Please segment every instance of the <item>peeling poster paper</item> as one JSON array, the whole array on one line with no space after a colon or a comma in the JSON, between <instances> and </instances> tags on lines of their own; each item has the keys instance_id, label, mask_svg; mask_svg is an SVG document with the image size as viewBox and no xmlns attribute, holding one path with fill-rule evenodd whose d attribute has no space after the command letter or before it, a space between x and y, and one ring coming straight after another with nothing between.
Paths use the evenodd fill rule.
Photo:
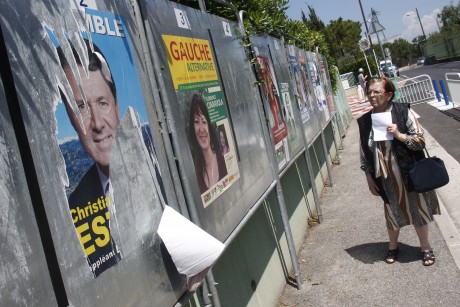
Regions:
<instances>
[{"instance_id":1,"label":"peeling poster paper","mask_svg":"<svg viewBox=\"0 0 460 307\"><path fill-rule=\"evenodd\" d=\"M224 250L225 245L187 219L169 206L165 206L161 221L159 226L158 233L165 245L179 273L186 275L187 279L187 286L190 291L195 291L210 268L215 262Z\"/></svg>"}]
</instances>

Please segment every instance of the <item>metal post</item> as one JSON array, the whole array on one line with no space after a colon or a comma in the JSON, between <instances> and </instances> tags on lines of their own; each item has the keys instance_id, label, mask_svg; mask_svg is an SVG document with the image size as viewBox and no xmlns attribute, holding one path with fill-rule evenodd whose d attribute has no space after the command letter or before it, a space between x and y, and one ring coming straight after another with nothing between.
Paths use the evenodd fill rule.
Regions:
<instances>
[{"instance_id":1,"label":"metal post","mask_svg":"<svg viewBox=\"0 0 460 307\"><path fill-rule=\"evenodd\" d=\"M446 106L447 105L449 104L449 100L446 88L444 82L444 80L439 80L440 86L441 86L441 90L442 90Z\"/></svg>"},{"instance_id":2,"label":"metal post","mask_svg":"<svg viewBox=\"0 0 460 307\"><path fill-rule=\"evenodd\" d=\"M363 53L367 66L368 70L370 75L372 76L372 74L368 61L367 57L365 53L365 51L363 51Z\"/></svg>"},{"instance_id":3,"label":"metal post","mask_svg":"<svg viewBox=\"0 0 460 307\"><path fill-rule=\"evenodd\" d=\"M422 23L418 12L418 10L416 7L416 11L417 15L422 31L424 40L426 39L426 37Z\"/></svg>"},{"instance_id":4,"label":"metal post","mask_svg":"<svg viewBox=\"0 0 460 307\"><path fill-rule=\"evenodd\" d=\"M274 141L272 134L267 131L271 130L265 125L262 129L264 137L264 142L267 147L268 151L270 164L270 168L275 179L276 183L276 192L280 214L281 216L288 247L294 271L297 287L298 290L302 289L302 282L301 273L297 257L297 255L293 239L288 216L280 179L278 171L278 166L275 149L273 145ZM264 112L262 108L262 104L256 103L259 119L261 123L268 123L264 116Z\"/></svg>"},{"instance_id":5,"label":"metal post","mask_svg":"<svg viewBox=\"0 0 460 307\"><path fill-rule=\"evenodd\" d=\"M381 78L382 74L380 68L380 66L377 59L375 52L375 51L376 50L372 49L373 54L376 64L378 71L378 76L380 76Z\"/></svg>"},{"instance_id":6,"label":"metal post","mask_svg":"<svg viewBox=\"0 0 460 307\"><path fill-rule=\"evenodd\" d=\"M439 90L436 80L433 79L432 82L435 92L438 102L441 102L441 99Z\"/></svg>"},{"instance_id":7,"label":"metal post","mask_svg":"<svg viewBox=\"0 0 460 307\"><path fill-rule=\"evenodd\" d=\"M283 224L289 251L294 271L297 287L298 290L302 289L302 281L300 268L298 262L297 255L293 239L288 216L280 179L278 172L278 167L275 150L273 145L274 143L274 138L273 140L270 133L269 137L271 141L270 143L266 142L267 144L271 162L271 169L274 174L276 182L276 192L278 203L278 205ZM265 134L269 134L265 130L268 129L263 129L265 132ZM259 114L261 111L259 105Z\"/></svg>"},{"instance_id":8,"label":"metal post","mask_svg":"<svg viewBox=\"0 0 460 307\"><path fill-rule=\"evenodd\" d=\"M162 73L160 57L154 45L151 49L147 41L154 42L153 34L150 27L148 20L145 16L147 16L146 8L143 6L144 14L142 15L139 7L136 1L133 0L136 18L144 18L139 21L144 24L144 27L138 27L146 38L143 45L147 67L149 68L150 82L155 96L153 101L157 109L157 113L161 122L167 122L163 116L165 110L167 114L172 114L171 107L168 96ZM180 146L176 138L169 139L169 133L163 133L164 144L171 170L177 176L172 176L176 179L175 184L178 184L176 191L181 193L182 189L184 190L185 200L179 202L182 214L188 214L191 221L197 225L200 225L197 213L195 209L193 193L191 192L189 181L185 174L183 163L178 163L179 173L177 173L176 164L174 157L174 152L180 152ZM211 269L206 276L206 282L209 288L211 300L214 307L220 307L220 302ZM186 206L185 199L191 204ZM160 102L161 100L164 104L164 109ZM145 33L142 31L145 27ZM205 302L208 299L204 298ZM170 142L172 142L172 147Z\"/></svg>"},{"instance_id":9,"label":"metal post","mask_svg":"<svg viewBox=\"0 0 460 307\"><path fill-rule=\"evenodd\" d=\"M324 135L324 128L322 128L320 133L323 150L325 157L326 166L328 174L329 181L327 185L327 186L332 187L333 185L332 177L331 166L330 157L328 157L326 143Z\"/></svg>"},{"instance_id":10,"label":"metal post","mask_svg":"<svg viewBox=\"0 0 460 307\"><path fill-rule=\"evenodd\" d=\"M374 56L374 58L376 62L377 67L379 67L379 63L378 62L375 54L375 50L374 50L372 41L371 36L369 33L369 31L366 19L364 13L363 8L361 2L361 0L358 0L359 4L363 19L366 30L366 34L369 40L372 52ZM379 74L380 76L380 71Z\"/></svg>"},{"instance_id":11,"label":"metal post","mask_svg":"<svg viewBox=\"0 0 460 307\"><path fill-rule=\"evenodd\" d=\"M206 12L206 6L204 0L198 0L199 7L202 12Z\"/></svg>"},{"instance_id":12,"label":"metal post","mask_svg":"<svg viewBox=\"0 0 460 307\"><path fill-rule=\"evenodd\" d=\"M304 155L307 165L308 172L311 184L311 186L314 198L315 206L317 212L319 224L320 223L324 220L322 219L321 206L318 192L317 190L315 177L313 172L313 168L309 151L307 137L306 139L305 133L302 133L305 147L305 151ZM298 121L302 122L301 118L300 117L300 112L295 112ZM299 41L303 46L303 42L300 41L295 38L292 40ZM307 198L307 196L304 192L305 198ZM282 38L283 42L284 40L284 35ZM308 83L307 86L309 86Z\"/></svg>"},{"instance_id":13,"label":"metal post","mask_svg":"<svg viewBox=\"0 0 460 307\"><path fill-rule=\"evenodd\" d=\"M135 0L133 4L137 26L139 30L139 36L147 70L147 74L152 91L151 95L153 96L150 100L152 101L156 112L155 113L158 118L160 129L164 131L157 136L163 140L164 149L160 148L158 150L157 156L159 161L167 161L163 164L167 164L169 168L160 170L166 175L166 179L170 175L172 179L172 184L165 182L165 190L167 195L169 194L168 190L173 191L176 197L168 197L168 202L170 206L177 207L184 214L188 214L185 204L185 199L182 191L180 179L177 170L173 152L171 147L167 129L167 125L161 125L165 123L164 112L158 110L162 110L160 95L158 95L158 85L156 81L154 69L149 50L147 37L150 29L147 20L145 20L145 25L142 16L147 16L147 14L142 15L141 9ZM151 133L156 133L154 128ZM153 37L148 38L153 41Z\"/></svg>"},{"instance_id":14,"label":"metal post","mask_svg":"<svg viewBox=\"0 0 460 307\"><path fill-rule=\"evenodd\" d=\"M317 190L315 177L314 177L311 159L309 151L308 143L306 143L305 158L307 163L307 167L311 183L312 190L314 198L316 210L317 211L318 219L319 223L322 223L323 219L322 214L320 203L319 194Z\"/></svg>"},{"instance_id":15,"label":"metal post","mask_svg":"<svg viewBox=\"0 0 460 307\"><path fill-rule=\"evenodd\" d=\"M331 121L331 125L333 136L334 143L336 151L337 157L337 164L341 165L340 164L341 162L339 152L339 148L336 139L336 131L339 129L336 129L337 121L337 111L336 111Z\"/></svg>"}]
</instances>

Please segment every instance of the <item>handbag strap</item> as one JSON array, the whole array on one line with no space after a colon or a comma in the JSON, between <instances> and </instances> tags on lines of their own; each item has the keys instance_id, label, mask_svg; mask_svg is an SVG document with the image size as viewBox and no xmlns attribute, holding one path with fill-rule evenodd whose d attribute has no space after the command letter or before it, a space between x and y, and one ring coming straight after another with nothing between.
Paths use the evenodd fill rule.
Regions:
<instances>
[{"instance_id":1,"label":"handbag strap","mask_svg":"<svg viewBox=\"0 0 460 307\"><path fill-rule=\"evenodd\" d=\"M424 150L425 152L427 157L430 158L430 156L426 147L426 145L425 143ZM412 153L412 157L414 161L415 163L416 161L414 156Z\"/></svg>"},{"instance_id":2,"label":"handbag strap","mask_svg":"<svg viewBox=\"0 0 460 307\"><path fill-rule=\"evenodd\" d=\"M430 156L426 147L426 145L425 143L424 149L428 158L430 157Z\"/></svg>"}]
</instances>

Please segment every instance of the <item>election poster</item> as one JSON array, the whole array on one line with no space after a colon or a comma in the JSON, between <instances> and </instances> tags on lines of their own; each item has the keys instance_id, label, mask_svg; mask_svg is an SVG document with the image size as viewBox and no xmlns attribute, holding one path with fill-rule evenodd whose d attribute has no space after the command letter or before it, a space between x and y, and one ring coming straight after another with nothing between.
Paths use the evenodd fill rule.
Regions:
<instances>
[{"instance_id":1,"label":"election poster","mask_svg":"<svg viewBox=\"0 0 460 307\"><path fill-rule=\"evenodd\" d=\"M293 82L295 95L301 114L302 123L306 123L309 119L311 114L308 109L308 98L303 81L301 69L296 57L294 46L290 45L292 46L288 46L290 67L290 71L291 79Z\"/></svg>"},{"instance_id":2,"label":"election poster","mask_svg":"<svg viewBox=\"0 0 460 307\"><path fill-rule=\"evenodd\" d=\"M325 93L324 86L321 79L320 72L317 66L317 57L315 53L311 53L311 58L308 59L308 66L310 74L311 82L312 82L316 97L319 110L323 112L326 122L330 118L328 106Z\"/></svg>"},{"instance_id":3,"label":"election poster","mask_svg":"<svg viewBox=\"0 0 460 307\"><path fill-rule=\"evenodd\" d=\"M289 90L289 84L287 83L280 83L280 93L282 98L284 111L285 117L285 119L288 124L294 121L295 120Z\"/></svg>"},{"instance_id":4,"label":"election poster","mask_svg":"<svg viewBox=\"0 0 460 307\"><path fill-rule=\"evenodd\" d=\"M327 64L325 60L323 60L321 55L320 54L319 65L320 69L324 87L325 89L327 102L328 106L329 114L334 114L335 112L335 107L332 89L330 85L329 76L327 69Z\"/></svg>"},{"instance_id":5,"label":"election poster","mask_svg":"<svg viewBox=\"0 0 460 307\"><path fill-rule=\"evenodd\" d=\"M308 118L311 118L316 113L316 109L314 103L315 98L312 92L308 77L308 70L307 61L305 57L303 55L301 50L298 50L297 57L297 62L300 68L300 75L302 80L303 88L305 93L306 107L307 111L309 114Z\"/></svg>"},{"instance_id":6,"label":"election poster","mask_svg":"<svg viewBox=\"0 0 460 307\"><path fill-rule=\"evenodd\" d=\"M95 278L121 261L124 255L120 237L121 230L118 224L116 211L117 201L115 195L123 191L114 191L110 169L112 150L123 125L123 135L134 135L137 141L130 142L129 146L138 145L155 167L155 182L161 186L161 179L155 153L153 140L148 122L141 89L133 56L131 42L124 17L110 13L87 8L84 11L86 23L80 32L60 33L63 29L54 29L43 21L44 29L50 41L56 49L56 62L62 72L59 76L66 76L57 81L61 100L55 111L58 132L56 138L65 161L68 182L65 188L68 200L68 209L76 231L75 239L79 240L90 269ZM75 12L76 17L81 13Z\"/></svg>"},{"instance_id":7,"label":"election poster","mask_svg":"<svg viewBox=\"0 0 460 307\"><path fill-rule=\"evenodd\" d=\"M181 109L181 116L185 123L187 139L194 165L196 180L201 196L203 206L207 207L239 179L239 172L234 140L227 110L227 106L218 77L218 73L210 41L205 39L168 35L162 35L173 82Z\"/></svg>"},{"instance_id":8,"label":"election poster","mask_svg":"<svg viewBox=\"0 0 460 307\"><path fill-rule=\"evenodd\" d=\"M290 161L287 139L287 132L286 125L281 113L281 103L280 92L278 88L277 81L273 68L273 64L269 58L261 55L257 55L256 58L259 65L259 78L261 79L262 83L263 102L269 117L269 121L274 141L278 165L278 169L280 170Z\"/></svg>"}]
</instances>

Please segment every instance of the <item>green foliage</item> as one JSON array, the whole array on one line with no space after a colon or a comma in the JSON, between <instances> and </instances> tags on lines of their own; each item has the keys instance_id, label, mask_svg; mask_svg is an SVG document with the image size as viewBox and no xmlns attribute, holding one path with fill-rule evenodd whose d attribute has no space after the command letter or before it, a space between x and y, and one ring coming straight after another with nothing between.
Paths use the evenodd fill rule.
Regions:
<instances>
[{"instance_id":1,"label":"green foliage","mask_svg":"<svg viewBox=\"0 0 460 307\"><path fill-rule=\"evenodd\" d=\"M344 65L339 69L339 73L342 74L346 73L351 72L355 75L357 81L359 73L359 68L363 68L364 70L364 74L368 76L367 80L369 80L372 76L372 74L377 76L378 72L377 66L372 56L367 56L367 58L371 71L370 73L367 65L364 57L363 57L352 63Z\"/></svg>"},{"instance_id":2,"label":"green foliage","mask_svg":"<svg viewBox=\"0 0 460 307\"><path fill-rule=\"evenodd\" d=\"M338 66L339 68L343 65L352 63L361 55L359 48L358 43L361 38L361 26L359 22L348 20L344 20L340 18L337 20L331 21L329 25L325 26L323 22L318 17L314 9L310 6L308 6L308 18L302 10L302 22L310 29L315 30L323 36L324 45L323 49L327 48L328 52L321 52L327 55L327 62Z\"/></svg>"},{"instance_id":3,"label":"green foliage","mask_svg":"<svg viewBox=\"0 0 460 307\"><path fill-rule=\"evenodd\" d=\"M451 4L444 7L441 11L437 16L441 21L437 21L440 28L440 31L432 33L428 36L427 42L433 44L439 43L450 39L460 33L460 1L455 5Z\"/></svg>"},{"instance_id":4,"label":"green foliage","mask_svg":"<svg viewBox=\"0 0 460 307\"><path fill-rule=\"evenodd\" d=\"M440 13L439 13L438 17L440 17L442 22L443 27L442 28L442 32L452 33L458 31L460 28L460 1L455 5L451 4L444 7Z\"/></svg>"},{"instance_id":5,"label":"green foliage","mask_svg":"<svg viewBox=\"0 0 460 307\"><path fill-rule=\"evenodd\" d=\"M324 55L330 67L335 66L335 57L331 56L330 49L323 33L316 31L311 25L309 26L304 22L288 18L286 12L289 2L288 0L232 0L231 3L238 11L244 10L244 26L246 31L245 46L249 45L247 37L251 35L263 34L267 34L277 38L284 38L286 43L291 44L308 51L317 51ZM211 0L205 0L206 8L209 13L231 20L236 21L236 14L229 7L219 4ZM199 9L197 0L175 0L180 3ZM309 7L315 24L324 27L323 23L316 15L313 9ZM335 92L337 85L336 75L332 72L330 74L332 87Z\"/></svg>"},{"instance_id":6,"label":"green foliage","mask_svg":"<svg viewBox=\"0 0 460 307\"><path fill-rule=\"evenodd\" d=\"M390 49L393 62L398 66L403 66L407 65L411 62L416 58L421 55L421 51L417 44L410 44L407 40L400 38L389 45L389 49Z\"/></svg>"},{"instance_id":7,"label":"green foliage","mask_svg":"<svg viewBox=\"0 0 460 307\"><path fill-rule=\"evenodd\" d=\"M302 17L301 15L302 20L308 27L309 28L315 31L321 32L325 30L325 26L322 20L320 20L315 11L309 4L308 6L309 14L308 19L305 15L303 11L302 12Z\"/></svg>"},{"instance_id":8,"label":"green foliage","mask_svg":"<svg viewBox=\"0 0 460 307\"><path fill-rule=\"evenodd\" d=\"M420 46L417 42L411 43L404 39L400 38L390 43L385 43L382 45L383 49L387 48L390 50L392 62L398 67L402 67L414 62L417 57L422 55L422 51ZM378 61L383 60L382 49L379 44L374 44L374 50Z\"/></svg>"},{"instance_id":9,"label":"green foliage","mask_svg":"<svg viewBox=\"0 0 460 307\"><path fill-rule=\"evenodd\" d=\"M332 20L326 28L325 34L329 39L331 49L335 51L335 55L338 57L351 56L355 58L359 57L361 52L359 48L358 43L361 38L361 27L360 23L355 21L349 20L343 20L340 16L340 18L336 20Z\"/></svg>"}]
</instances>

